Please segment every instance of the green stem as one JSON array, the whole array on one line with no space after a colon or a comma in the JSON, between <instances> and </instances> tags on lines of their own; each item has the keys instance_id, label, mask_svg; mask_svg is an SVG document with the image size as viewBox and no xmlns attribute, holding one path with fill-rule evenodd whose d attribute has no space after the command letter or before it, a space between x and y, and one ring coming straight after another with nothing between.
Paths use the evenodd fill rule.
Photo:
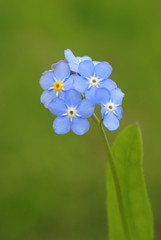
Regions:
<instances>
[{"instance_id":1,"label":"green stem","mask_svg":"<svg viewBox=\"0 0 161 240\"><path fill-rule=\"evenodd\" d=\"M107 156L109 164L110 164L111 171L112 173L115 186L116 193L118 202L118 206L119 208L122 225L124 232L125 238L126 240L130 240L129 231L128 232L128 227L125 215L124 206L122 196L121 189L117 172L114 160L112 154L111 149L109 143L109 142L105 133L104 129L102 125L102 118L100 122L99 120L95 114L94 113L92 117L98 128L103 141Z\"/></svg>"}]
</instances>

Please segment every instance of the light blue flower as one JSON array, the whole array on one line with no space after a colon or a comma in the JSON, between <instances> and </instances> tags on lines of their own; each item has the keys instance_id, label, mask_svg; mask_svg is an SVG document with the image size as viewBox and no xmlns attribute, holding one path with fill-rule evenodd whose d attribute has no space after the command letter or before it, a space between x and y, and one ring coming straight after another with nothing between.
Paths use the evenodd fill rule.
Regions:
<instances>
[{"instance_id":1,"label":"light blue flower","mask_svg":"<svg viewBox=\"0 0 161 240\"><path fill-rule=\"evenodd\" d=\"M76 72L74 73L78 73L78 67L81 62L87 60L91 60L91 58L87 56L81 57L75 57L71 50L69 49L68 49L64 51L65 58L69 64L71 71Z\"/></svg>"},{"instance_id":2,"label":"light blue flower","mask_svg":"<svg viewBox=\"0 0 161 240\"><path fill-rule=\"evenodd\" d=\"M90 117L94 112L94 104L93 104L88 100L82 100L80 93L75 90L70 90L65 93L64 100L59 98L55 98L49 105L49 109L53 114L59 116L54 120L53 127L54 129L57 134L64 134L68 132L72 129L73 132L78 135L81 135L85 133L89 130L89 123L87 119L86 118Z\"/></svg>"},{"instance_id":3,"label":"light blue flower","mask_svg":"<svg viewBox=\"0 0 161 240\"><path fill-rule=\"evenodd\" d=\"M122 118L123 110L121 106L123 97L124 97L124 93L118 88L111 91L102 88L97 91L96 96L98 102L101 106L101 112L103 120L103 123L105 127L112 131L117 129L119 126L119 120Z\"/></svg>"},{"instance_id":4,"label":"light blue flower","mask_svg":"<svg viewBox=\"0 0 161 240\"><path fill-rule=\"evenodd\" d=\"M115 82L107 78L110 76L110 75L112 71L112 68L110 64L106 62L102 62L98 63L95 65L94 64L92 61L87 60L82 62L79 65L79 74L82 76L76 75L74 75L74 79L73 84L74 89L75 89L81 93L85 93L85 97L88 99L89 99L95 103L97 103L96 100L96 93L99 88L105 88L109 90L111 90L117 88L117 86Z\"/></svg>"},{"instance_id":5,"label":"light blue flower","mask_svg":"<svg viewBox=\"0 0 161 240\"><path fill-rule=\"evenodd\" d=\"M43 89L45 90L41 96L40 100L44 105L47 108L49 104L54 98L58 97L63 99L65 91L66 91L72 88L73 86L73 76L70 76L70 69L68 64L64 62L58 62L54 68L54 71L45 71L40 80L40 84Z\"/></svg>"}]
</instances>

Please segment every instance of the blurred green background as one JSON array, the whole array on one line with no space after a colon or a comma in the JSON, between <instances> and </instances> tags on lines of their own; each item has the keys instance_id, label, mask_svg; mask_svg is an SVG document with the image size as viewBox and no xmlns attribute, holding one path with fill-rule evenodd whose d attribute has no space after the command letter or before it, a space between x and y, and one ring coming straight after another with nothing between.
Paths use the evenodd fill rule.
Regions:
<instances>
[{"instance_id":1,"label":"blurred green background","mask_svg":"<svg viewBox=\"0 0 161 240\"><path fill-rule=\"evenodd\" d=\"M51 64L56 62L64 57L63 51L69 47L76 56L90 55L93 60L107 61L114 67L111 77L126 94L123 104L124 114L120 128L114 132L107 132L109 138L112 143L119 132L127 125L138 121L142 129L144 144L144 170L147 187L153 211L155 223L155 240L161 240L161 158L160 154L161 92L161 5L160 1L139 0L131 1L124 0L120 1L63 0L55 1L45 0L11 1L1 0L0 7L1 33L0 40L1 56L0 119L1 123L0 138L0 240L7 240L99 240L106 240L108 232L106 217L106 189L105 180L106 156L97 130L92 121L90 131L83 136L77 136L72 133L62 136L56 135L51 127L54 117L39 101L42 90L39 85L39 80L43 71L50 69Z\"/></svg>"}]
</instances>

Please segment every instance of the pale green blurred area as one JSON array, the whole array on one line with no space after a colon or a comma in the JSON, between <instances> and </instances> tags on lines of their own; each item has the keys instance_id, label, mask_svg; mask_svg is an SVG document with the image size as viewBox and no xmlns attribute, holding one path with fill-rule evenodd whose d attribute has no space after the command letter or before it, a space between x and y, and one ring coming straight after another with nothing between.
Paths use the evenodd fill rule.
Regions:
<instances>
[{"instance_id":1,"label":"pale green blurred area","mask_svg":"<svg viewBox=\"0 0 161 240\"><path fill-rule=\"evenodd\" d=\"M160 152L161 114L161 16L160 12L161 4L160 0L148 1L144 0L126 1L97 1L83 0L79 1L69 0L49 1L35 0L22 1L18 0L12 1L1 0L0 12L1 32L0 41L1 53L0 122L1 129L0 146L0 240L7 240L99 240L106 240L108 232L106 218L106 193L105 176L107 159L100 139L97 130L92 121L90 131L83 136L77 136L72 133L62 136L56 135L51 127L54 117L39 101L42 90L39 85L39 80L43 71L50 69L51 64L63 59L63 51L69 47L76 56L90 55L93 60L107 61L114 67L111 77L126 94L123 104L124 114L119 130L112 132L107 132L111 143L120 131L129 124L138 121L142 129L144 144L144 170L147 187L155 219L155 240L161 239L161 158Z\"/></svg>"}]
</instances>

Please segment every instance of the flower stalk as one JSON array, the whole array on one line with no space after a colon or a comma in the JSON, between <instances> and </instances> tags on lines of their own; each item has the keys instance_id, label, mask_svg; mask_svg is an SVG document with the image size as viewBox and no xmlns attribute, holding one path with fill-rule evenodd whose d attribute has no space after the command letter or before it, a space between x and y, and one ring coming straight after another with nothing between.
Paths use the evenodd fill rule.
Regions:
<instances>
[{"instance_id":1,"label":"flower stalk","mask_svg":"<svg viewBox=\"0 0 161 240\"><path fill-rule=\"evenodd\" d=\"M120 184L119 182L119 178L117 172L117 171L113 157L110 145L105 132L104 128L102 124L103 119L99 120L95 113L92 116L92 118L96 124L98 128L100 134L106 151L107 157L111 170L114 182L116 192L118 203L119 210L122 224L123 229L125 238L125 240L130 240L130 238L127 221L125 214L123 201Z\"/></svg>"}]
</instances>

